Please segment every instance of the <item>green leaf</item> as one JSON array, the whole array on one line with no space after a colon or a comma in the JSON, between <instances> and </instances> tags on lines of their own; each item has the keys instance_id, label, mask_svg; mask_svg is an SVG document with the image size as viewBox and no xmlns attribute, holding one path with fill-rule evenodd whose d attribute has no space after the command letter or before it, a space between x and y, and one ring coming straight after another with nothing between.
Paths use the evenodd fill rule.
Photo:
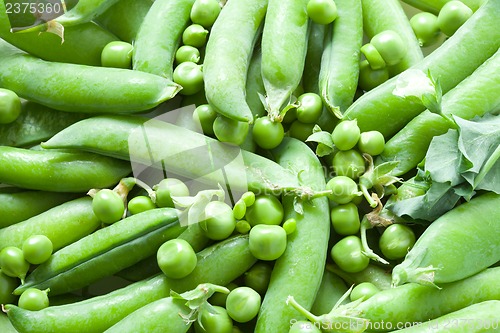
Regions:
<instances>
[{"instance_id":1,"label":"green leaf","mask_svg":"<svg viewBox=\"0 0 500 333\"><path fill-rule=\"evenodd\" d=\"M461 153L458 147L458 142L459 134L457 130L449 130L447 133L436 137L432 140L425 158L425 169L430 175L433 181L442 182L440 183L450 182L452 186L464 182L458 171L460 167Z\"/></svg>"},{"instance_id":2,"label":"green leaf","mask_svg":"<svg viewBox=\"0 0 500 333\"><path fill-rule=\"evenodd\" d=\"M306 140L306 142L314 142L321 143L330 148L334 147L333 139L331 133L326 131L321 131L311 134Z\"/></svg>"}]
</instances>

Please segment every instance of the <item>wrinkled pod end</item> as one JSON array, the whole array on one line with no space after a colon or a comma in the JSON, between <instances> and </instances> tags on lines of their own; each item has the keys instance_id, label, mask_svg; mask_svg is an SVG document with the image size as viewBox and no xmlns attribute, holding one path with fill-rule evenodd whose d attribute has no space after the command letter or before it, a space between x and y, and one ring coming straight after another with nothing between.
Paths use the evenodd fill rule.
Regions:
<instances>
[{"instance_id":1,"label":"wrinkled pod end","mask_svg":"<svg viewBox=\"0 0 500 333\"><path fill-rule=\"evenodd\" d=\"M409 282L417 283L422 285L431 286L440 289L442 289L434 283L435 277L435 272L437 269L432 266L415 268L405 267L399 265L394 268L392 274L392 281L391 286L396 287Z\"/></svg>"}]
</instances>

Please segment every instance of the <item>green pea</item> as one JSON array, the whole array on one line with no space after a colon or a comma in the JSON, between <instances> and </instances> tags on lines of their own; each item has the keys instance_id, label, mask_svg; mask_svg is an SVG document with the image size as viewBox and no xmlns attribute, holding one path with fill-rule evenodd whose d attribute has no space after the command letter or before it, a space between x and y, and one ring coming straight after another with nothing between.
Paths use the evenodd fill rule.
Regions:
<instances>
[{"instance_id":1,"label":"green pea","mask_svg":"<svg viewBox=\"0 0 500 333\"><path fill-rule=\"evenodd\" d=\"M196 48L192 46L188 45L181 45L177 50L175 54L175 59L177 63L177 64L188 61L191 62L198 64L200 60L200 51Z\"/></svg>"},{"instance_id":2,"label":"green pea","mask_svg":"<svg viewBox=\"0 0 500 333\"><path fill-rule=\"evenodd\" d=\"M127 206L128 210L132 215L140 213L145 211L148 210L156 208L156 206L153 202L151 198L148 196L136 196L129 201Z\"/></svg>"},{"instance_id":3,"label":"green pea","mask_svg":"<svg viewBox=\"0 0 500 333\"><path fill-rule=\"evenodd\" d=\"M224 239L228 237L232 234L235 229L236 225L236 221L231 208L228 204L220 201L212 201L207 204L204 211L204 219L200 222L200 226L205 233L208 238L215 240L220 240Z\"/></svg>"},{"instance_id":4,"label":"green pea","mask_svg":"<svg viewBox=\"0 0 500 333\"><path fill-rule=\"evenodd\" d=\"M182 41L184 45L189 45L198 48L204 47L207 41L208 31L202 25L196 24L192 24L187 27L184 31L182 35Z\"/></svg>"},{"instance_id":5,"label":"green pea","mask_svg":"<svg viewBox=\"0 0 500 333\"><path fill-rule=\"evenodd\" d=\"M336 148L340 150L349 150L355 147L360 137L361 132L356 120L344 120L339 123L334 129L332 133L332 138Z\"/></svg>"},{"instance_id":6,"label":"green pea","mask_svg":"<svg viewBox=\"0 0 500 333\"><path fill-rule=\"evenodd\" d=\"M437 20L437 24L442 32L447 36L451 36L472 16L473 12L469 7L462 2L457 0L453 0L446 3L441 9L438 15Z\"/></svg>"},{"instance_id":7,"label":"green pea","mask_svg":"<svg viewBox=\"0 0 500 333\"><path fill-rule=\"evenodd\" d=\"M249 247L251 252L257 259L269 261L278 259L286 250L287 240L287 235L285 230L280 225L273 225L259 224L252 227L249 234Z\"/></svg>"},{"instance_id":8,"label":"green pea","mask_svg":"<svg viewBox=\"0 0 500 333\"><path fill-rule=\"evenodd\" d=\"M195 333L231 333L233 328L233 323L225 308L218 306L212 306L214 311L210 311L207 309L203 309L200 314L199 319L195 324Z\"/></svg>"},{"instance_id":9,"label":"green pea","mask_svg":"<svg viewBox=\"0 0 500 333\"><path fill-rule=\"evenodd\" d=\"M35 288L27 288L20 296L18 302L18 306L21 308L32 311L36 311L41 310L49 306L49 300L48 295L49 289L43 291Z\"/></svg>"},{"instance_id":10,"label":"green pea","mask_svg":"<svg viewBox=\"0 0 500 333\"><path fill-rule=\"evenodd\" d=\"M0 253L0 266L2 270L3 274L12 277L17 277L21 279L21 282L23 282L30 267L30 264L25 260L23 252L20 248L12 246L8 246L3 248Z\"/></svg>"},{"instance_id":11,"label":"green pea","mask_svg":"<svg viewBox=\"0 0 500 333\"><path fill-rule=\"evenodd\" d=\"M28 238L23 242L22 249L24 256L25 260L32 264L40 264L44 262L49 259L52 254L53 250L53 245L51 240L47 236L43 235L33 235Z\"/></svg>"},{"instance_id":12,"label":"green pea","mask_svg":"<svg viewBox=\"0 0 500 333\"><path fill-rule=\"evenodd\" d=\"M101 62L102 66L107 67L123 68L127 69L132 67L132 56L133 48L132 44L126 42L120 41L114 41L107 44L104 48L101 55Z\"/></svg>"},{"instance_id":13,"label":"green pea","mask_svg":"<svg viewBox=\"0 0 500 333\"><path fill-rule=\"evenodd\" d=\"M365 160L359 151L353 149L348 150L343 150L336 152L332 160L333 169L338 176L344 176L348 177L352 179L357 179L364 173L366 168L365 164Z\"/></svg>"},{"instance_id":14,"label":"green pea","mask_svg":"<svg viewBox=\"0 0 500 333\"><path fill-rule=\"evenodd\" d=\"M92 203L92 208L94 213L103 223L110 224L116 222L122 218L125 210L125 205L122 199L118 193L110 189L104 189L97 192L93 198Z\"/></svg>"},{"instance_id":15,"label":"green pea","mask_svg":"<svg viewBox=\"0 0 500 333\"><path fill-rule=\"evenodd\" d=\"M213 126L214 133L217 138L222 142L231 143L238 146L244 143L245 139L248 134L249 130L249 126L248 122L239 121L231 119L225 116L219 115L215 120Z\"/></svg>"},{"instance_id":16,"label":"green pea","mask_svg":"<svg viewBox=\"0 0 500 333\"><path fill-rule=\"evenodd\" d=\"M217 0L196 0L194 3L190 13L190 18L193 23L201 25L206 28L210 28L214 23L221 11L221 7Z\"/></svg>"},{"instance_id":17,"label":"green pea","mask_svg":"<svg viewBox=\"0 0 500 333\"><path fill-rule=\"evenodd\" d=\"M6 124L14 122L18 118L21 113L21 101L18 95L13 91L6 89L0 88L0 124Z\"/></svg>"},{"instance_id":18,"label":"green pea","mask_svg":"<svg viewBox=\"0 0 500 333\"><path fill-rule=\"evenodd\" d=\"M355 301L362 298L365 300L371 297L380 291L375 285L369 282L364 282L355 286L352 290L349 296L351 301Z\"/></svg>"},{"instance_id":19,"label":"green pea","mask_svg":"<svg viewBox=\"0 0 500 333\"><path fill-rule=\"evenodd\" d=\"M251 229L251 225L245 220L241 220L236 223L235 229L238 233L245 234L249 233L249 232Z\"/></svg>"},{"instance_id":20,"label":"green pea","mask_svg":"<svg viewBox=\"0 0 500 333\"><path fill-rule=\"evenodd\" d=\"M213 128L214 122L217 117L217 113L211 105L207 104L202 104L197 106L193 114L193 117L197 123L199 122L202 130L205 135L214 135L214 130Z\"/></svg>"},{"instance_id":21,"label":"green pea","mask_svg":"<svg viewBox=\"0 0 500 333\"><path fill-rule=\"evenodd\" d=\"M252 206L255 202L256 197L254 192L249 191L244 193L241 198L245 203L247 207L248 207Z\"/></svg>"},{"instance_id":22,"label":"green pea","mask_svg":"<svg viewBox=\"0 0 500 333\"><path fill-rule=\"evenodd\" d=\"M336 233L340 235L352 235L357 233L360 229L360 221L358 209L354 203L351 202L346 204L334 206L331 210L331 213L330 213L332 225Z\"/></svg>"},{"instance_id":23,"label":"green pea","mask_svg":"<svg viewBox=\"0 0 500 333\"><path fill-rule=\"evenodd\" d=\"M282 226L285 230L288 236L292 234L296 231L297 225L296 219L292 218L289 218L284 222Z\"/></svg>"},{"instance_id":24,"label":"green pea","mask_svg":"<svg viewBox=\"0 0 500 333\"><path fill-rule=\"evenodd\" d=\"M228 295L226 301L226 309L230 317L235 321L242 323L247 322L251 320L256 317L259 311L261 303L261 297L259 293L251 288L244 286L242 287L238 287L232 290Z\"/></svg>"},{"instance_id":25,"label":"green pea","mask_svg":"<svg viewBox=\"0 0 500 333\"><path fill-rule=\"evenodd\" d=\"M186 241L182 239L172 239L161 245L157 253L157 257L158 265L162 271L168 278L179 279L187 276L193 271L197 264L197 256L190 244Z\"/></svg>"},{"instance_id":26,"label":"green pea","mask_svg":"<svg viewBox=\"0 0 500 333\"><path fill-rule=\"evenodd\" d=\"M234 204L233 211L234 218L239 220L243 219L246 213L246 206L245 202L241 199Z\"/></svg>"},{"instance_id":27,"label":"green pea","mask_svg":"<svg viewBox=\"0 0 500 333\"><path fill-rule=\"evenodd\" d=\"M266 262L262 261L259 261L253 265L244 275L244 282L246 286L251 288L259 293L259 294L264 295L268 288L270 282L273 266Z\"/></svg>"},{"instance_id":28,"label":"green pea","mask_svg":"<svg viewBox=\"0 0 500 333\"><path fill-rule=\"evenodd\" d=\"M179 93L182 95L193 95L199 92L203 89L203 76L202 67L194 62L186 61L178 64L174 70L173 75L173 79L175 83L179 84L182 88Z\"/></svg>"},{"instance_id":29,"label":"green pea","mask_svg":"<svg viewBox=\"0 0 500 333\"><path fill-rule=\"evenodd\" d=\"M253 205L247 208L246 215L246 220L253 226L260 224L275 225L281 225L284 215L283 207L281 203L275 196L269 195L260 195L257 196Z\"/></svg>"},{"instance_id":30,"label":"green pea","mask_svg":"<svg viewBox=\"0 0 500 333\"><path fill-rule=\"evenodd\" d=\"M370 259L365 255L363 253L361 241L359 237L354 235L350 235L343 238L334 245L331 250L331 256L335 263L343 270L351 273L360 272L368 266Z\"/></svg>"}]
</instances>

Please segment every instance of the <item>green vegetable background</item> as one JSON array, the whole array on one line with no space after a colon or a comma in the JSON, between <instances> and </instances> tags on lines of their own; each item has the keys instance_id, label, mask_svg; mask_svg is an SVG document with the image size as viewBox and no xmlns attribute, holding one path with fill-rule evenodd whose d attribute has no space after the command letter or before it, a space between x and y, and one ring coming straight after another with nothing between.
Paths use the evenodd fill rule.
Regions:
<instances>
[{"instance_id":1,"label":"green vegetable background","mask_svg":"<svg viewBox=\"0 0 500 333\"><path fill-rule=\"evenodd\" d=\"M153 333L482 332L500 332L500 75L500 0L92 0L64 1L0 0L0 333Z\"/></svg>"}]
</instances>

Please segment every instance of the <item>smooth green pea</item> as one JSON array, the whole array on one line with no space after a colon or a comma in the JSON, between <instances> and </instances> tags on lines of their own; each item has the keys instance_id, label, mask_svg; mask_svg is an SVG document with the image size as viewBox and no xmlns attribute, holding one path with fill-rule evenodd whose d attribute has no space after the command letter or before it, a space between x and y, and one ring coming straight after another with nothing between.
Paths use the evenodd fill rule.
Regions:
<instances>
[{"instance_id":1,"label":"smooth green pea","mask_svg":"<svg viewBox=\"0 0 500 333\"><path fill-rule=\"evenodd\" d=\"M102 189L95 194L92 201L92 208L94 213L102 223L110 224L116 222L122 218L125 210L125 205L122 199L118 193L110 189Z\"/></svg>"},{"instance_id":2,"label":"smooth green pea","mask_svg":"<svg viewBox=\"0 0 500 333\"><path fill-rule=\"evenodd\" d=\"M262 261L259 261L253 265L244 275L244 282L246 286L251 288L259 293L259 294L264 295L269 285L273 268L273 266L266 262Z\"/></svg>"},{"instance_id":3,"label":"smooth green pea","mask_svg":"<svg viewBox=\"0 0 500 333\"><path fill-rule=\"evenodd\" d=\"M128 210L132 215L156 208L156 206L153 202L151 198L147 196L137 196L133 198L128 202Z\"/></svg>"},{"instance_id":4,"label":"smooth green pea","mask_svg":"<svg viewBox=\"0 0 500 333\"><path fill-rule=\"evenodd\" d=\"M309 0L306 7L308 16L316 23L325 25L333 22L337 18L338 14L336 5L333 0Z\"/></svg>"},{"instance_id":5,"label":"smooth green pea","mask_svg":"<svg viewBox=\"0 0 500 333\"><path fill-rule=\"evenodd\" d=\"M23 252L20 248L12 246L8 246L3 248L0 253L0 267L5 275L12 277L17 277L21 279L21 282L23 282L30 267L30 264L25 260Z\"/></svg>"},{"instance_id":6,"label":"smooth green pea","mask_svg":"<svg viewBox=\"0 0 500 333\"><path fill-rule=\"evenodd\" d=\"M171 239L160 246L157 253L157 257L158 265L164 274L169 278L180 279L190 274L195 268L197 264L197 257L195 252L189 243L182 239L176 238L178 239Z\"/></svg>"},{"instance_id":7,"label":"smooth green pea","mask_svg":"<svg viewBox=\"0 0 500 333\"><path fill-rule=\"evenodd\" d=\"M218 306L213 306L214 312L206 310L202 310L198 321L194 325L196 333L231 333L233 329L233 322L228 314L226 309L222 307Z\"/></svg>"},{"instance_id":8,"label":"smooth green pea","mask_svg":"<svg viewBox=\"0 0 500 333\"><path fill-rule=\"evenodd\" d=\"M360 221L358 209L354 203L351 202L343 205L338 205L333 207L330 214L332 225L336 233L340 235L352 235L357 233L360 229Z\"/></svg>"},{"instance_id":9,"label":"smooth green pea","mask_svg":"<svg viewBox=\"0 0 500 333\"><path fill-rule=\"evenodd\" d=\"M249 126L248 122L237 121L221 115L219 115L215 120L213 126L214 133L218 140L222 142L231 143L235 145L239 145L243 144L249 131Z\"/></svg>"},{"instance_id":10,"label":"smooth green pea","mask_svg":"<svg viewBox=\"0 0 500 333\"><path fill-rule=\"evenodd\" d=\"M249 207L253 205L255 203L256 197L254 192L249 191L244 193L241 198L245 203L247 207Z\"/></svg>"},{"instance_id":11,"label":"smooth green pea","mask_svg":"<svg viewBox=\"0 0 500 333\"><path fill-rule=\"evenodd\" d=\"M353 273L359 272L366 268L371 260L367 256L363 254L363 250L360 238L354 235L350 235L343 238L334 245L331 250L331 256L333 260L339 267L341 269L346 272Z\"/></svg>"},{"instance_id":12,"label":"smooth green pea","mask_svg":"<svg viewBox=\"0 0 500 333\"><path fill-rule=\"evenodd\" d=\"M290 136L299 140L305 142L308 137L313 133L313 129L315 125L316 124L304 123L303 123L298 120L294 120L291 125L288 132ZM294 110L293 109L289 111L288 110L287 115L290 111Z\"/></svg>"},{"instance_id":13,"label":"smooth green pea","mask_svg":"<svg viewBox=\"0 0 500 333\"><path fill-rule=\"evenodd\" d=\"M182 91L181 89L179 93L182 95L193 95L199 92L203 89L203 77L202 66L190 61L179 63L174 70L173 74L173 78L174 82L182 86Z\"/></svg>"},{"instance_id":14,"label":"smooth green pea","mask_svg":"<svg viewBox=\"0 0 500 333\"><path fill-rule=\"evenodd\" d=\"M123 68L128 69L132 67L132 56L133 48L132 44L126 42L120 41L112 41L105 46L102 51L101 56L101 63L103 67L108 67Z\"/></svg>"},{"instance_id":15,"label":"smooth green pea","mask_svg":"<svg viewBox=\"0 0 500 333\"><path fill-rule=\"evenodd\" d=\"M173 208L175 206L171 196L178 196L180 197L185 196L189 196L189 189L185 183L180 180L176 178L165 178L153 187L156 195L156 205L161 208L165 207L169 207Z\"/></svg>"},{"instance_id":16,"label":"smooth green pea","mask_svg":"<svg viewBox=\"0 0 500 333\"><path fill-rule=\"evenodd\" d=\"M49 289L45 290L41 290L34 288L27 288L20 296L18 302L18 306L21 308L32 311L36 311L41 310L49 306L49 300L48 295Z\"/></svg>"},{"instance_id":17,"label":"smooth green pea","mask_svg":"<svg viewBox=\"0 0 500 333\"><path fill-rule=\"evenodd\" d=\"M369 282L364 282L355 286L352 290L350 294L350 299L351 301L355 301L362 298L365 300L371 297L380 291L380 289L378 288L373 284Z\"/></svg>"},{"instance_id":18,"label":"smooth green pea","mask_svg":"<svg viewBox=\"0 0 500 333\"><path fill-rule=\"evenodd\" d=\"M285 230L287 234L288 235L289 235L295 232L297 227L297 223L295 219L293 218L289 218L284 222L282 226Z\"/></svg>"},{"instance_id":19,"label":"smooth green pea","mask_svg":"<svg viewBox=\"0 0 500 333\"><path fill-rule=\"evenodd\" d=\"M326 185L326 189L332 191L332 193L328 195L329 199L338 204L346 204L352 201L355 197L360 195L358 189L356 182L352 179L348 177L344 176L336 176L330 179Z\"/></svg>"},{"instance_id":20,"label":"smooth green pea","mask_svg":"<svg viewBox=\"0 0 500 333\"><path fill-rule=\"evenodd\" d=\"M276 260L285 252L287 243L287 235L285 230L280 225L273 225L260 224L253 226L249 233L249 245L250 251L257 259L269 261Z\"/></svg>"},{"instance_id":21,"label":"smooth green pea","mask_svg":"<svg viewBox=\"0 0 500 333\"><path fill-rule=\"evenodd\" d=\"M437 24L442 32L447 36L451 36L472 16L473 12L469 7L462 2L457 0L453 0L446 3L441 9L438 15Z\"/></svg>"},{"instance_id":22,"label":"smooth green pea","mask_svg":"<svg viewBox=\"0 0 500 333\"><path fill-rule=\"evenodd\" d=\"M372 156L378 155L382 153L385 147L385 139L383 135L378 131L374 130L372 131L362 132L358 144L358 148L362 153L366 153Z\"/></svg>"},{"instance_id":23,"label":"smooth green pea","mask_svg":"<svg viewBox=\"0 0 500 333\"><path fill-rule=\"evenodd\" d=\"M236 228L236 221L231 207L224 202L218 201L211 201L206 206L204 212L204 219L200 223L200 227L208 238L215 240L221 240L230 236Z\"/></svg>"},{"instance_id":24,"label":"smooth green pea","mask_svg":"<svg viewBox=\"0 0 500 333\"><path fill-rule=\"evenodd\" d=\"M40 264L44 262L49 259L52 254L53 250L53 244L51 240L47 236L43 235L33 235L28 238L23 242L22 249L25 260L32 264Z\"/></svg>"},{"instance_id":25,"label":"smooth green pea","mask_svg":"<svg viewBox=\"0 0 500 333\"><path fill-rule=\"evenodd\" d=\"M284 215L284 211L283 207L281 203L275 196L269 195L261 195L257 196L253 205L247 208L246 215L246 220L253 226L260 224L275 225L279 225L282 223Z\"/></svg>"},{"instance_id":26,"label":"smooth green pea","mask_svg":"<svg viewBox=\"0 0 500 333\"><path fill-rule=\"evenodd\" d=\"M226 309L229 315L233 320L237 322L244 323L249 321L256 317L259 311L261 303L261 297L259 293L253 289L246 286L234 288L228 295L226 301Z\"/></svg>"},{"instance_id":27,"label":"smooth green pea","mask_svg":"<svg viewBox=\"0 0 500 333\"><path fill-rule=\"evenodd\" d=\"M304 93L298 97L299 106L296 110L296 116L299 121L303 123L316 123L321 115L323 108L323 103L320 96L315 93Z\"/></svg>"},{"instance_id":28,"label":"smooth green pea","mask_svg":"<svg viewBox=\"0 0 500 333\"><path fill-rule=\"evenodd\" d=\"M334 129L332 133L332 137L335 147L341 150L349 150L355 147L359 139L361 131L357 124L357 120L344 120L339 123Z\"/></svg>"},{"instance_id":29,"label":"smooth green pea","mask_svg":"<svg viewBox=\"0 0 500 333\"><path fill-rule=\"evenodd\" d=\"M217 0L196 0L193 5L190 14L191 21L196 24L198 24L206 28L210 28L214 23L221 11L221 7Z\"/></svg>"},{"instance_id":30,"label":"smooth green pea","mask_svg":"<svg viewBox=\"0 0 500 333\"><path fill-rule=\"evenodd\" d=\"M407 52L407 48L399 34L394 31L390 30L385 30L373 36L370 42L376 49L380 54L388 66L392 66L397 64L403 59Z\"/></svg>"},{"instance_id":31,"label":"smooth green pea","mask_svg":"<svg viewBox=\"0 0 500 333\"><path fill-rule=\"evenodd\" d=\"M284 135L284 130L283 125L279 122L272 121L269 117L266 116L257 118L252 129L253 138L257 145L264 149L272 149L278 146L282 142Z\"/></svg>"},{"instance_id":32,"label":"smooth green pea","mask_svg":"<svg viewBox=\"0 0 500 333\"><path fill-rule=\"evenodd\" d=\"M336 152L332 160L332 165L333 169L338 176L346 176L352 179L357 179L366 171L365 161L363 157L360 152L355 149L348 150L343 150Z\"/></svg>"},{"instance_id":33,"label":"smooth green pea","mask_svg":"<svg viewBox=\"0 0 500 333\"><path fill-rule=\"evenodd\" d=\"M410 24L419 42L420 46L425 47L430 46L434 44L438 41L440 34L440 29L438 23L438 17L432 13L426 12L421 12L412 16L410 20Z\"/></svg>"},{"instance_id":34,"label":"smooth green pea","mask_svg":"<svg viewBox=\"0 0 500 333\"><path fill-rule=\"evenodd\" d=\"M375 70L371 68L370 63L366 60L360 61L360 68L358 84L361 89L365 91L371 90L383 83L389 79L389 72L387 67Z\"/></svg>"},{"instance_id":35,"label":"smooth green pea","mask_svg":"<svg viewBox=\"0 0 500 333\"><path fill-rule=\"evenodd\" d=\"M245 234L249 233L249 232L251 229L251 225L245 220L241 220L236 223L235 229L238 233Z\"/></svg>"},{"instance_id":36,"label":"smooth green pea","mask_svg":"<svg viewBox=\"0 0 500 333\"><path fill-rule=\"evenodd\" d=\"M211 105L207 104L202 104L197 106L193 114L193 117L197 123L199 122L202 130L205 135L214 135L214 130L213 128L215 119L217 118L217 113Z\"/></svg>"},{"instance_id":37,"label":"smooth green pea","mask_svg":"<svg viewBox=\"0 0 500 333\"><path fill-rule=\"evenodd\" d=\"M392 224L384 230L379 240L379 246L382 253L386 258L392 260L404 258L408 252L412 248L416 241L416 237L412 229L406 225L400 224Z\"/></svg>"},{"instance_id":38,"label":"smooth green pea","mask_svg":"<svg viewBox=\"0 0 500 333\"><path fill-rule=\"evenodd\" d=\"M177 64L188 61L191 62L198 64L201 58L200 55L200 51L195 47L188 45L183 45L178 48L178 49L175 54L175 59L177 63Z\"/></svg>"},{"instance_id":39,"label":"smooth green pea","mask_svg":"<svg viewBox=\"0 0 500 333\"><path fill-rule=\"evenodd\" d=\"M208 36L208 31L202 25L198 24L192 24L185 29L182 35L182 41L184 45L189 45L198 48L205 46Z\"/></svg>"},{"instance_id":40,"label":"smooth green pea","mask_svg":"<svg viewBox=\"0 0 500 333\"><path fill-rule=\"evenodd\" d=\"M233 212L234 218L239 220L243 219L246 213L246 205L244 201L240 199L235 204L233 208Z\"/></svg>"},{"instance_id":41,"label":"smooth green pea","mask_svg":"<svg viewBox=\"0 0 500 333\"><path fill-rule=\"evenodd\" d=\"M18 95L14 92L10 90L6 89L0 88L0 124L8 124L14 122L18 118L21 113L21 101Z\"/></svg>"}]
</instances>

